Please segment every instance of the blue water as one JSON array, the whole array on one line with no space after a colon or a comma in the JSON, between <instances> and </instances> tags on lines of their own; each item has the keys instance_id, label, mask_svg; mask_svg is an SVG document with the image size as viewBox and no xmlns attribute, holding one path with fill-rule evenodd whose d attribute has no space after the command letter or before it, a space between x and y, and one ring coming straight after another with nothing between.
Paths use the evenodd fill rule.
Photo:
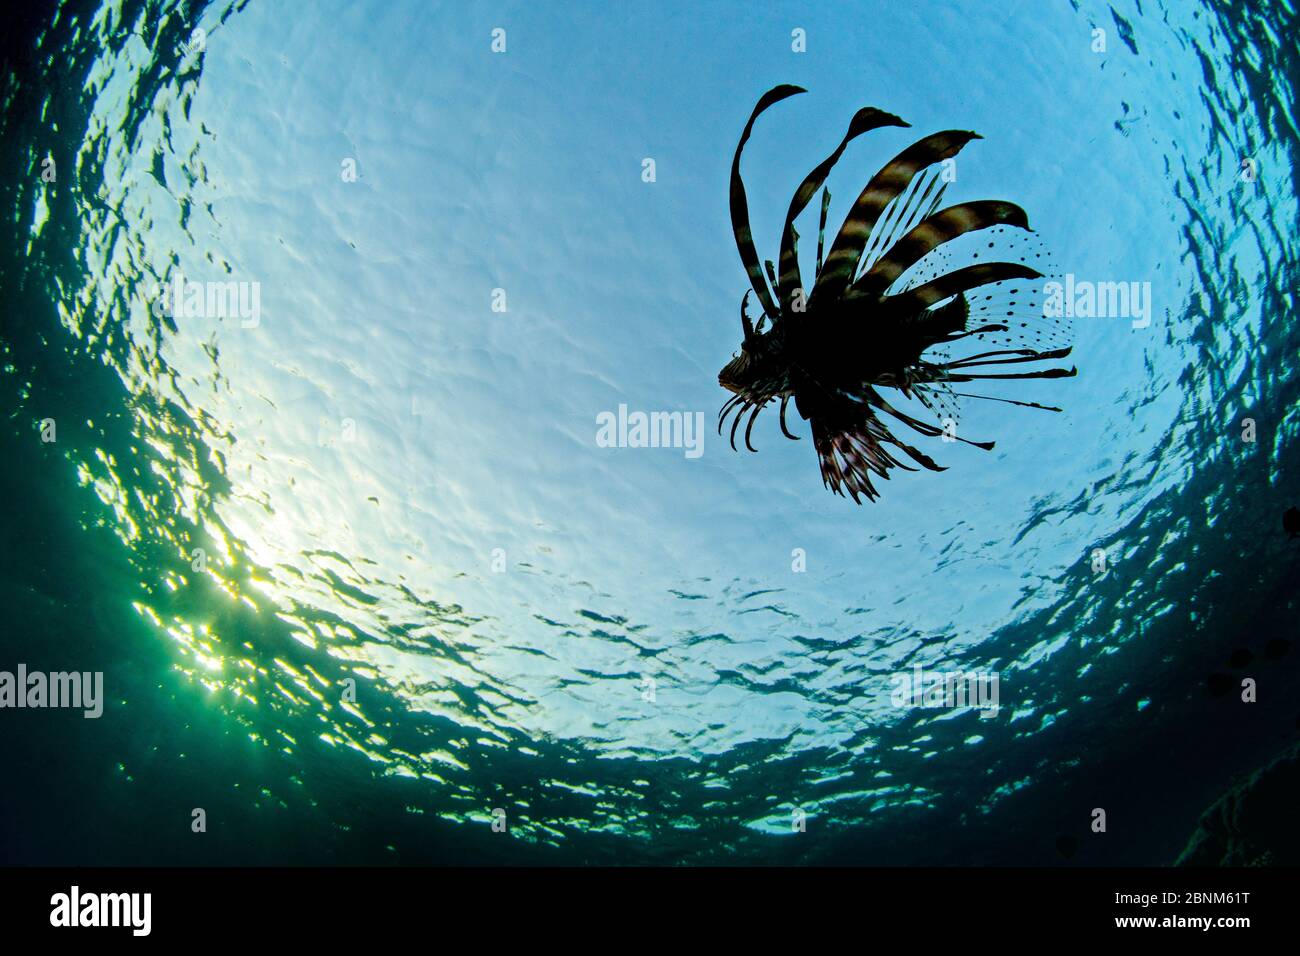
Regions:
<instances>
[{"instance_id":1,"label":"blue water","mask_svg":"<svg viewBox=\"0 0 1300 956\"><path fill-rule=\"evenodd\" d=\"M413 3L72 4L14 25L4 90L6 445L9 491L4 590L14 615L0 661L104 669L110 702L98 723L31 714L5 745L29 782L7 796L34 823L6 828L8 859L24 862L1062 862L1057 837L1078 835L1078 862L1169 863L1209 800L1293 736L1298 674L1290 657L1251 664L1261 701L1214 698L1204 685L1231 653L1293 629L1295 554L1278 521L1294 495L1296 218L1295 11L1288 4L971 2L937 4ZM912 123L857 139L830 178L832 229L872 172L919 135L952 127L982 134L961 155L948 201L1003 197L1021 205L1060 269L1086 280L1150 283L1151 319L1076 318L1073 379L1029 383L1007 396L1062 406L1060 415L982 402L963 407L961 434L998 442L994 452L932 441L925 448L949 471L895 476L862 508L824 491L809 441L786 442L770 413L754 429L758 455L733 452L711 427L725 396L715 375L739 345L738 301L747 283L732 240L726 192L733 148L755 100L779 82L808 88L761 118L743 161L756 242L773 259L790 192L838 141L855 109L874 104ZM914 667L999 673L999 714L895 707L891 678ZM598 447L597 416L619 408L705 413L704 451ZM173 277L259 284L259 320L156 316L150 296ZM1090 811L1111 806L1113 833L1091 840ZM214 819L205 843L187 825L199 805ZM44 419L58 421L57 442L39 441ZM806 254L816 204L801 222Z\"/></svg>"}]
</instances>

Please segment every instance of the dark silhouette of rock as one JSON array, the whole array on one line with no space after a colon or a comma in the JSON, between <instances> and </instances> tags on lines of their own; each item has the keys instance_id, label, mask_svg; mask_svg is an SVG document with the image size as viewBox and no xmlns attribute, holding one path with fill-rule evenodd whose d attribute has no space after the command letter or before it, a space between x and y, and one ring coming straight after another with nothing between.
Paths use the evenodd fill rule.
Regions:
<instances>
[{"instance_id":1,"label":"dark silhouette of rock","mask_svg":"<svg viewBox=\"0 0 1300 956\"><path fill-rule=\"evenodd\" d=\"M1234 786L1202 815L1199 825L1176 862L1179 866L1294 866L1300 863L1300 827L1294 826L1295 808L1300 805L1300 744L1290 748L1271 763Z\"/></svg>"}]
</instances>

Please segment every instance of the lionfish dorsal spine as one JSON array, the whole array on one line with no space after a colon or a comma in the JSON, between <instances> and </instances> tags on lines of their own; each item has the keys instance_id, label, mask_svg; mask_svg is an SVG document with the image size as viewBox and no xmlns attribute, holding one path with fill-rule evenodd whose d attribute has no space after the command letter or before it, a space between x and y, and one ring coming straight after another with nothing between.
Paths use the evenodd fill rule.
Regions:
<instances>
[{"instance_id":1,"label":"lionfish dorsal spine","mask_svg":"<svg viewBox=\"0 0 1300 956\"><path fill-rule=\"evenodd\" d=\"M878 219L889 203L905 190L920 170L957 154L971 140L979 137L972 131L946 130L923 138L905 149L873 176L856 200L829 251L823 271L811 295L812 300L834 300L843 294L853 278L869 237Z\"/></svg>"},{"instance_id":2,"label":"lionfish dorsal spine","mask_svg":"<svg viewBox=\"0 0 1300 956\"><path fill-rule=\"evenodd\" d=\"M953 205L925 218L897 241L854 283L854 288L863 291L882 292L904 272L937 247L970 232L1001 224L1029 230L1027 215L1022 208L1012 203L998 200L983 200Z\"/></svg>"},{"instance_id":3,"label":"lionfish dorsal spine","mask_svg":"<svg viewBox=\"0 0 1300 956\"><path fill-rule=\"evenodd\" d=\"M766 313L771 316L777 316L778 310L763 273L758 254L752 237L746 193L740 171L741 154L759 115L776 103L791 96L807 92L803 88L791 85L778 85L764 94L754 108L736 147L731 170L729 203L734 236L741 259L749 278L751 285Z\"/></svg>"},{"instance_id":4,"label":"lionfish dorsal spine","mask_svg":"<svg viewBox=\"0 0 1300 956\"><path fill-rule=\"evenodd\" d=\"M947 188L947 184L937 169L932 167L915 177L908 191L901 194L892 201L875 228L858 266L861 273L867 272L885 252L892 248L895 242L933 213Z\"/></svg>"},{"instance_id":5,"label":"lionfish dorsal spine","mask_svg":"<svg viewBox=\"0 0 1300 956\"><path fill-rule=\"evenodd\" d=\"M822 269L825 233L827 219L831 196L828 188L824 188L822 192L822 199L820 211L816 264L815 280L820 274Z\"/></svg>"},{"instance_id":6,"label":"lionfish dorsal spine","mask_svg":"<svg viewBox=\"0 0 1300 956\"><path fill-rule=\"evenodd\" d=\"M1019 278L1028 279L1041 278L1042 274L1031 267L1015 263L995 262L970 265L941 275L925 283L895 295L886 297L885 304L899 315L911 315L958 294L990 283Z\"/></svg>"},{"instance_id":7,"label":"lionfish dorsal spine","mask_svg":"<svg viewBox=\"0 0 1300 956\"><path fill-rule=\"evenodd\" d=\"M797 253L797 232L794 226L795 221L822 185L852 140L865 133L886 126L909 126L901 118L873 107L864 107L855 114L846 133L835 150L807 175L792 197L784 224L780 249L780 278L778 292L782 308L789 309L802 284ZM825 200L823 206L823 218L825 214Z\"/></svg>"}]
</instances>

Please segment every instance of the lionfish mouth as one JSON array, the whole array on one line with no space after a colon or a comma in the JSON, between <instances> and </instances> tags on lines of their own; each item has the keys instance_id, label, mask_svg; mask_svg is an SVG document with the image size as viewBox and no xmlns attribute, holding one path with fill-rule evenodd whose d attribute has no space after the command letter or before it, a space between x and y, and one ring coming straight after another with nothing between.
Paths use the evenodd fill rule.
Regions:
<instances>
[{"instance_id":1,"label":"lionfish mouth","mask_svg":"<svg viewBox=\"0 0 1300 956\"><path fill-rule=\"evenodd\" d=\"M762 410L773 401L780 397L780 426L784 435L791 440L800 440L799 436L793 434L789 431L785 419L787 407L792 393L772 394L757 394L742 389L738 386L720 382L726 388L736 394L724 404L719 413L718 434L720 435L727 418L734 415L730 433L730 443L733 450L738 450L736 446L736 434L741 421L747 413L749 417L744 434L744 444L749 451L758 452L751 442L751 435L754 424Z\"/></svg>"}]
</instances>

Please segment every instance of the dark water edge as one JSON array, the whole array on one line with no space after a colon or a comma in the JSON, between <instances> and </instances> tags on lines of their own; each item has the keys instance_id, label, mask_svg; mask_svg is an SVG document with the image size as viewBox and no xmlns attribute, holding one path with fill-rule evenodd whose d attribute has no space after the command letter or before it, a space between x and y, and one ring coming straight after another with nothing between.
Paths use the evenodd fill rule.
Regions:
<instances>
[{"instance_id":1,"label":"dark water edge","mask_svg":"<svg viewBox=\"0 0 1300 956\"><path fill-rule=\"evenodd\" d=\"M150 543L131 554L113 532L114 513L76 480L74 462L59 447L100 447L127 463L139 452L121 379L62 327L45 293L47 282L78 267L69 257L77 239L56 229L77 219L72 189L56 194L70 208L53 211L35 263L22 261L22 220L11 214L28 200L17 174L19 145L8 139L0 145L4 251L0 252L4 361L18 370L0 378L0 399L8 413L0 433L0 483L6 514L0 525L0 665L22 660L34 669L102 670L113 675L110 710L96 722L74 713L7 713L0 743L0 861L9 864L132 864L689 862L742 839L732 832L686 834L647 845L573 829L561 849L498 838L485 828L434 819L434 803L419 782L383 776L363 757L323 746L291 762L261 744L174 667L170 650L120 596L137 591L146 568L178 564L178 556ZM1188 554L1190 589L1164 597L1201 615L1193 631L1174 613L1148 624L1144 637L1162 650L1092 726L1130 727L1136 698L1152 698L1154 714L1130 733L1081 735L1072 721L1039 731L1040 783L1006 797L987 814L965 818L959 778L932 809L898 813L888 828L838 834L810 855L792 841L746 845L736 863L1140 865L1175 861L1203 813L1235 780L1267 764L1300 737L1300 651L1269 661L1261 652L1268 639L1295 635L1300 546L1281 535L1279 514L1294 502L1278 489L1299 489L1300 449L1277 447L1273 482L1260 469L1242 470L1234 497L1216 494L1236 452L1228 448L1188 485L1152 503L1143 519L1156 528L1171 514L1204 523L1213 508L1214 558ZM526 793L542 765L586 758L578 748L538 742L538 758L500 756L493 784ZM1232 694L1214 699L1205 685L1210 673L1229 673L1228 656L1241 646L1256 653L1244 674L1259 679L1261 702L1243 707ZM296 653L287 626L250 615L239 621L239 634L267 659ZM23 52L50 17L35 4L9 15L4 56L26 76ZM1298 398L1293 379L1259 398L1260 418L1283 422ZM679 797L693 768L668 760L657 769L667 796ZM1266 314L1290 315L1282 290L1296 289L1300 275L1274 276ZM616 788L645 771L630 761L605 761L601 782ZM79 131L86 118L73 90L58 102L60 128ZM1010 648L1035 644L1049 625L1042 619L1000 635ZM205 806L210 823L207 839L197 844L187 828L190 806ZM53 417L60 423L60 445L41 445L32 418ZM367 689L367 713L394 713L398 706L378 689ZM577 811L538 791L536 813L563 817ZM1291 321L1274 360L1295 360L1300 337ZM1090 835L1085 824L1090 807L1107 808L1108 834ZM35 122L19 118L37 102L22 98L12 106L6 132ZM1062 836L1075 837L1079 850L1068 861L1056 846ZM154 748L186 755L183 762L153 759ZM1258 528L1276 528L1276 539L1260 541ZM1282 67L1300 73L1295 49ZM1205 429L1223 434L1223 421L1205 421Z\"/></svg>"},{"instance_id":2,"label":"dark water edge","mask_svg":"<svg viewBox=\"0 0 1300 956\"><path fill-rule=\"evenodd\" d=\"M1300 746L1293 746L1268 765L1255 772L1235 786L1203 814L1193 835L1177 862L1182 866L1300 866L1300 834L1292 823L1295 807L1300 804Z\"/></svg>"}]
</instances>

